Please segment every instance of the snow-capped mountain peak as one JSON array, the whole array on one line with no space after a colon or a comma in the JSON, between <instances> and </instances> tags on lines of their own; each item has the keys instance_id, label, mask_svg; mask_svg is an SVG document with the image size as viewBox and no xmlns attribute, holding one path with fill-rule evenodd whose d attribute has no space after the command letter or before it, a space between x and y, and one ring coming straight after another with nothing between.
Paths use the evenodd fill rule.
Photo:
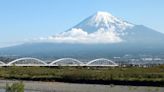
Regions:
<instances>
[{"instance_id":1,"label":"snow-capped mountain peak","mask_svg":"<svg viewBox=\"0 0 164 92\"><path fill-rule=\"evenodd\" d=\"M95 44L102 43L118 43L123 41L125 40L121 38L129 33L125 30L134 27L134 25L128 22L123 20L123 19L118 18L107 12L98 12L87 18L83 21L81 22L77 25L64 32L57 34L56 34L53 36L48 37L48 40L55 42L64 43L77 43L92 44L97 43Z\"/></svg>"},{"instance_id":2,"label":"snow-capped mountain peak","mask_svg":"<svg viewBox=\"0 0 164 92\"><path fill-rule=\"evenodd\" d=\"M91 18L90 23L92 24L96 24L96 26L99 26L100 23L108 24L110 22L114 23L113 19L115 18L109 13L105 12L98 12Z\"/></svg>"},{"instance_id":3,"label":"snow-capped mountain peak","mask_svg":"<svg viewBox=\"0 0 164 92\"><path fill-rule=\"evenodd\" d=\"M89 17L77 25L72 28L79 28L84 29L82 30L89 32L87 33L91 33L99 30L100 29L105 29L107 31L113 30L118 32L122 31L121 32L126 29L129 28L133 27L135 25L130 23L126 21L125 21L122 19L118 18L107 12L101 12L103 11L99 12L98 12Z\"/></svg>"}]
</instances>

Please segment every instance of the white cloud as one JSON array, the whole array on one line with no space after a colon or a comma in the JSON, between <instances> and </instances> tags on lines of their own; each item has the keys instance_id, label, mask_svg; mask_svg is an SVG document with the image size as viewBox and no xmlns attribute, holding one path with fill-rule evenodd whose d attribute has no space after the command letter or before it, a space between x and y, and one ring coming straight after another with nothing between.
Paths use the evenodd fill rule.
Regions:
<instances>
[{"instance_id":1,"label":"white cloud","mask_svg":"<svg viewBox=\"0 0 164 92\"><path fill-rule=\"evenodd\" d=\"M48 42L63 43L77 43L90 44L105 43L117 43L122 41L122 39L112 30L107 31L102 28L103 29L100 29L97 31L93 33L90 33L90 34L86 32L81 29L74 28L69 31L60 33L61 34L56 34L56 35L45 38L41 37L39 40L44 42Z\"/></svg>"}]
</instances>

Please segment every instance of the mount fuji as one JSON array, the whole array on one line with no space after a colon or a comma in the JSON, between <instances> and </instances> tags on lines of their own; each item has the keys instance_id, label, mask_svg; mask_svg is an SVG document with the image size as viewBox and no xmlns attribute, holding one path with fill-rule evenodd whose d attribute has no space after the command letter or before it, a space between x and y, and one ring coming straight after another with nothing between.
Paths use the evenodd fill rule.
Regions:
<instances>
[{"instance_id":1,"label":"mount fuji","mask_svg":"<svg viewBox=\"0 0 164 92\"><path fill-rule=\"evenodd\" d=\"M164 38L164 34L161 33L152 29L146 27L142 25L136 25L126 21L120 18L118 18L107 12L98 12L87 18L75 26L71 28L64 32L45 38L41 38L40 41L46 42L48 41L58 43L70 43L94 44L99 44L106 43L104 44L121 43L129 42L141 44L142 43L154 43L159 42L161 43Z\"/></svg>"},{"instance_id":2,"label":"mount fuji","mask_svg":"<svg viewBox=\"0 0 164 92\"><path fill-rule=\"evenodd\" d=\"M73 27L61 33L53 35L54 36L44 37L38 38L38 39L29 43L23 43L25 44L10 47L2 48L0 50L0 54L29 55L29 56L33 55L40 56L40 55L45 56L66 57L104 57L119 56L127 54L164 54L164 34L149 28L143 25L137 25L124 20L125 19L118 18L107 12L98 12L85 19L81 22Z\"/></svg>"}]
</instances>

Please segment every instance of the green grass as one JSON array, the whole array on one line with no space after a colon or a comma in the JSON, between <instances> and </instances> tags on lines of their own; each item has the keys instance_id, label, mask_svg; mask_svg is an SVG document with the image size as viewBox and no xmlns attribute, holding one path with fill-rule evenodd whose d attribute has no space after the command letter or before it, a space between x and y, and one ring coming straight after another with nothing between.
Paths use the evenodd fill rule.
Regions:
<instances>
[{"instance_id":1,"label":"green grass","mask_svg":"<svg viewBox=\"0 0 164 92\"><path fill-rule=\"evenodd\" d=\"M17 66L9 67L1 67L0 70L0 78L3 79L20 79L37 80L54 81L59 80L68 81L93 81L105 81L103 82L110 81L124 81L129 82L133 81L144 82L151 82L156 83L154 82L158 82L162 83L158 85L163 86L164 86L164 65L159 66L147 68L131 67L122 68L120 67L112 68L89 68L89 69L86 67L58 67L54 68L44 67L15 67Z\"/></svg>"}]
</instances>

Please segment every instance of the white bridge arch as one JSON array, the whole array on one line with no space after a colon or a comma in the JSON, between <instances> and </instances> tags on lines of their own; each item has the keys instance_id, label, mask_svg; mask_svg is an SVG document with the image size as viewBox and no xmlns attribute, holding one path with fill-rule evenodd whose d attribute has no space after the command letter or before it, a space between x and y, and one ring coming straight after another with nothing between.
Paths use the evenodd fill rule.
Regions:
<instances>
[{"instance_id":1,"label":"white bridge arch","mask_svg":"<svg viewBox=\"0 0 164 92\"><path fill-rule=\"evenodd\" d=\"M88 66L118 66L118 64L117 64L113 61L108 59L102 58L98 58L100 59L95 59L90 61L85 65Z\"/></svg>"},{"instance_id":2,"label":"white bridge arch","mask_svg":"<svg viewBox=\"0 0 164 92\"><path fill-rule=\"evenodd\" d=\"M20 58L12 61L7 64L7 66L15 65L18 66L45 66L48 64L41 60L40 59L27 57L28 58ZM20 65L19 63L17 64L15 63L20 62ZM28 60L31 60L29 63ZM27 64L26 65L26 63L27 63Z\"/></svg>"},{"instance_id":3,"label":"white bridge arch","mask_svg":"<svg viewBox=\"0 0 164 92\"><path fill-rule=\"evenodd\" d=\"M0 61L0 66L5 66L6 64L4 62Z\"/></svg>"},{"instance_id":4,"label":"white bridge arch","mask_svg":"<svg viewBox=\"0 0 164 92\"><path fill-rule=\"evenodd\" d=\"M20 58L12 61L6 64L4 62L0 61L0 66L13 66L11 65L20 66L103 66L101 67L105 66L109 66L114 67L119 65L117 64L113 61L108 59L102 58L92 60L87 63L84 63L76 59L72 58L64 58L58 59L54 61L50 62L52 63L47 64L46 62L36 58L26 57L24 58Z\"/></svg>"},{"instance_id":5,"label":"white bridge arch","mask_svg":"<svg viewBox=\"0 0 164 92\"><path fill-rule=\"evenodd\" d=\"M49 66L83 66L84 64L84 63L76 59L72 58L60 58L62 59L58 59L50 63ZM61 62L64 61L66 62Z\"/></svg>"}]
</instances>

